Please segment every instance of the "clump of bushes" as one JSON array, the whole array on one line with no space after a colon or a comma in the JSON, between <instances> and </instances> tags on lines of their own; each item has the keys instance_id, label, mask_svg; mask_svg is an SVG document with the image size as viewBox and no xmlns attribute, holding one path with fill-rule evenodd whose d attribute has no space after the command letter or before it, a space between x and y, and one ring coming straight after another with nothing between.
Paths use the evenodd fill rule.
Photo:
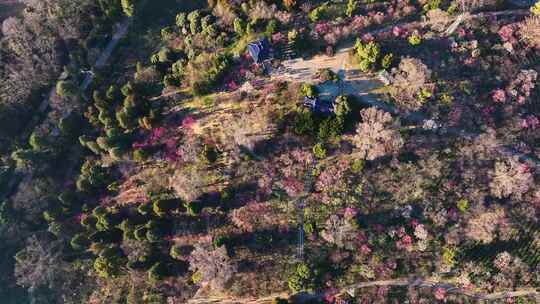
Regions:
<instances>
[{"instance_id":1,"label":"clump of bushes","mask_svg":"<svg viewBox=\"0 0 540 304\"><path fill-rule=\"evenodd\" d=\"M109 173L107 169L103 167L98 163L94 161L87 160L81 168L81 172L76 182L76 186L78 191L84 192L97 191L103 189L107 185L109 178Z\"/></svg>"},{"instance_id":2,"label":"clump of bushes","mask_svg":"<svg viewBox=\"0 0 540 304\"><path fill-rule=\"evenodd\" d=\"M315 287L316 276L316 272L308 265L304 263L299 263L296 267L292 274L288 277L288 286L291 291L295 293L302 291L306 291L313 290Z\"/></svg>"},{"instance_id":3,"label":"clump of bushes","mask_svg":"<svg viewBox=\"0 0 540 304\"><path fill-rule=\"evenodd\" d=\"M211 91L213 87L217 85L231 65L232 61L230 57L226 55L215 55L201 54L188 64L188 71L187 76L191 90L194 95L199 96L207 94Z\"/></svg>"},{"instance_id":4,"label":"clump of bushes","mask_svg":"<svg viewBox=\"0 0 540 304\"><path fill-rule=\"evenodd\" d=\"M98 256L94 262L94 268L96 272L99 276L107 278L109 277L113 277L119 274L122 267L126 264L127 260L123 253L121 249L117 247L108 247L102 250L101 250Z\"/></svg>"},{"instance_id":5,"label":"clump of bushes","mask_svg":"<svg viewBox=\"0 0 540 304\"><path fill-rule=\"evenodd\" d=\"M328 68L323 68L325 69L320 69L317 71L316 76L319 80L323 82L328 81L337 82L339 79L338 75Z\"/></svg>"},{"instance_id":6,"label":"clump of bushes","mask_svg":"<svg viewBox=\"0 0 540 304\"><path fill-rule=\"evenodd\" d=\"M354 47L355 53L359 61L359 67L363 72L367 72L375 68L377 62L381 55L380 45L374 41L372 41L365 43L359 38L358 38Z\"/></svg>"},{"instance_id":7,"label":"clump of bushes","mask_svg":"<svg viewBox=\"0 0 540 304\"><path fill-rule=\"evenodd\" d=\"M316 87L313 85L309 83L303 83L301 88L301 92L302 96L311 97L316 97L318 96L318 92Z\"/></svg>"}]
</instances>

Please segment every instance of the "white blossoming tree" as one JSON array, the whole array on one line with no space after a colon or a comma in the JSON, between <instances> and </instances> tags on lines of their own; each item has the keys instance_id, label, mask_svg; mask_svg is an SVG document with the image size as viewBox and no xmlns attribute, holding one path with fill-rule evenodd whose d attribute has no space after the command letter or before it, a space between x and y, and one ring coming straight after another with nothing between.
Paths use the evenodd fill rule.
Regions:
<instances>
[{"instance_id":1,"label":"white blossoming tree","mask_svg":"<svg viewBox=\"0 0 540 304\"><path fill-rule=\"evenodd\" d=\"M333 215L326 221L324 230L321 233L321 237L326 241L330 243L335 245L340 248L353 249L354 242L356 238L357 233L357 229L352 225L350 221L343 217L340 217L336 215Z\"/></svg>"},{"instance_id":2,"label":"white blossoming tree","mask_svg":"<svg viewBox=\"0 0 540 304\"><path fill-rule=\"evenodd\" d=\"M396 153L403 145L403 141L399 132L400 125L398 121L394 120L390 114L381 110L372 107L361 111L362 122L358 124L356 134L353 139L353 142L358 149L364 154L367 160L372 160L390 154Z\"/></svg>"}]
</instances>

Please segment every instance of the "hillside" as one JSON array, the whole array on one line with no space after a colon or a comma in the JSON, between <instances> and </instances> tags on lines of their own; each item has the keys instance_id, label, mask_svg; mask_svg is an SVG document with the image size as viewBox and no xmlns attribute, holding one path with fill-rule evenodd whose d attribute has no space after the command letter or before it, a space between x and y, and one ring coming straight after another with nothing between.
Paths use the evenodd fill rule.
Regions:
<instances>
[{"instance_id":1,"label":"hillside","mask_svg":"<svg viewBox=\"0 0 540 304\"><path fill-rule=\"evenodd\" d=\"M4 21L0 73L1 156L0 161L0 236L2 253L0 294L7 303L273 303L536 303L540 297L540 111L538 81L540 66L540 2L534 6L498 1L322 1L278 0L140 1L35 0L17 17Z\"/></svg>"}]
</instances>

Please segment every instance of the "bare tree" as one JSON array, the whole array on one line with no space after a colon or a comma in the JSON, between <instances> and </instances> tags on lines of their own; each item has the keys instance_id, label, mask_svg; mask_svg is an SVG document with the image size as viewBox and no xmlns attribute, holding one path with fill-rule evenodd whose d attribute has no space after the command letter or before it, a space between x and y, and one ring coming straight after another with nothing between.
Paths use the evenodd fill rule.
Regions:
<instances>
[{"instance_id":1,"label":"bare tree","mask_svg":"<svg viewBox=\"0 0 540 304\"><path fill-rule=\"evenodd\" d=\"M27 241L26 247L16 255L15 276L18 285L28 288L29 292L32 293L41 287L47 287L51 289L58 289L63 282L70 282L68 277L70 273L68 264L62 260L61 254L63 245L61 241L52 240L48 237L42 236L32 235Z\"/></svg>"},{"instance_id":2,"label":"bare tree","mask_svg":"<svg viewBox=\"0 0 540 304\"><path fill-rule=\"evenodd\" d=\"M251 151L253 151L257 143L269 137L272 133L274 129L274 125L272 123L268 114L263 110L258 110L247 114L245 113L238 119L232 122L232 137L234 138L234 142L239 146L243 146Z\"/></svg>"},{"instance_id":3,"label":"bare tree","mask_svg":"<svg viewBox=\"0 0 540 304\"><path fill-rule=\"evenodd\" d=\"M206 185L204 176L205 174L194 165L192 165L179 168L177 168L172 176L169 181L170 186L176 193L182 199L187 202L191 202L198 198L203 192L203 187Z\"/></svg>"},{"instance_id":4,"label":"bare tree","mask_svg":"<svg viewBox=\"0 0 540 304\"><path fill-rule=\"evenodd\" d=\"M225 246L214 249L211 244L205 244L196 244L195 248L191 254L189 261L190 261L190 269L196 272L200 277L200 283L205 285L207 284L213 289L223 289L228 281L231 279L236 271L236 267L232 262L229 257Z\"/></svg>"}]
</instances>

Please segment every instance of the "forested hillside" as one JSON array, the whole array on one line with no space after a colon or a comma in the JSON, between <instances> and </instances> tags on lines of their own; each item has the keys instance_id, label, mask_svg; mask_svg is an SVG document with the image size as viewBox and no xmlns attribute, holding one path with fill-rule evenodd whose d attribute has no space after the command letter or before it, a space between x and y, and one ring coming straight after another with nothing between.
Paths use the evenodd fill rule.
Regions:
<instances>
[{"instance_id":1,"label":"forested hillside","mask_svg":"<svg viewBox=\"0 0 540 304\"><path fill-rule=\"evenodd\" d=\"M325 303L537 303L540 298L540 93L538 86L540 67L540 4L517 1L429 0L335 0L331 1L277 0L23 0L23 9L1 15L0 53L0 303L16 303L168 303Z\"/></svg>"}]
</instances>

